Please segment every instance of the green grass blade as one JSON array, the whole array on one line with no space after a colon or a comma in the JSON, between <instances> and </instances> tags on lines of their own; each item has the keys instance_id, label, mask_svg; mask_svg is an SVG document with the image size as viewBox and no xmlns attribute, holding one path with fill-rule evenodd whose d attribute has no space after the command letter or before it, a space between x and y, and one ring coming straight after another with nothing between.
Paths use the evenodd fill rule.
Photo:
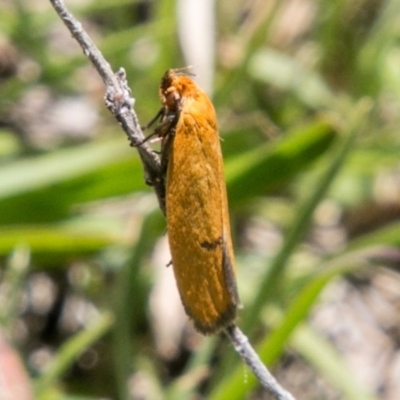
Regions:
<instances>
[{"instance_id":1,"label":"green grass blade","mask_svg":"<svg viewBox=\"0 0 400 400\"><path fill-rule=\"evenodd\" d=\"M18 160L8 165L4 165L0 167L0 199L2 199L31 191L79 176L96 169L107 163L131 153L133 155L133 151L127 145L126 140L108 140L91 143L70 149L59 150L51 153L22 160Z\"/></svg>"},{"instance_id":2,"label":"green grass blade","mask_svg":"<svg viewBox=\"0 0 400 400\"><path fill-rule=\"evenodd\" d=\"M97 229L85 230L79 228L58 226L54 225L44 226L34 225L36 226L21 226L3 227L0 233L0 256L4 256L8 254L18 245L27 245L34 256L43 257L50 259L59 259L60 256L70 258L78 255L89 254L100 250L106 246L121 242L122 238L112 233L101 231Z\"/></svg>"},{"instance_id":3,"label":"green grass blade","mask_svg":"<svg viewBox=\"0 0 400 400\"><path fill-rule=\"evenodd\" d=\"M368 391L363 385L356 381L354 375L334 347L325 339L316 333L313 329L303 324L297 328L289 343L314 367L319 376L323 376L335 386L344 396L345 400L378 400L378 398Z\"/></svg>"},{"instance_id":4,"label":"green grass blade","mask_svg":"<svg viewBox=\"0 0 400 400\"><path fill-rule=\"evenodd\" d=\"M271 365L277 361L290 337L296 328L305 318L316 301L323 288L333 279L343 273L368 266L376 260L390 255L386 248L379 248L368 251L360 251L347 254L337 259L331 261L319 269L320 272L314 276L310 276L309 282L299 293L291 303L290 308L286 311L282 321L263 341L256 349L259 356L266 365ZM212 400L240 400L244 398L245 394L257 386L257 382L254 376L250 373L245 380L244 377L243 366L241 364L232 374L221 383L209 397Z\"/></svg>"},{"instance_id":5,"label":"green grass blade","mask_svg":"<svg viewBox=\"0 0 400 400\"><path fill-rule=\"evenodd\" d=\"M3 301L0 304L0 324L1 328L11 334L13 324L17 318L26 275L30 265L30 253L26 246L20 246L15 248L8 260L1 282L2 290L2 297Z\"/></svg>"},{"instance_id":6,"label":"green grass blade","mask_svg":"<svg viewBox=\"0 0 400 400\"><path fill-rule=\"evenodd\" d=\"M226 164L226 174L230 206L236 206L244 203L249 199L266 193L291 179L298 173L303 170L330 148L336 136L334 128L328 121L316 121L290 134L278 146L273 146L269 143L228 160Z\"/></svg>"},{"instance_id":7,"label":"green grass blade","mask_svg":"<svg viewBox=\"0 0 400 400\"><path fill-rule=\"evenodd\" d=\"M113 317L111 313L107 312L103 312L95 321L84 330L77 334L64 344L61 347L51 362L47 366L43 372L42 376L36 380L35 385L36 398L40 399L40 396L45 393L45 391L57 382L79 356L87 350L87 348L95 342L109 330L113 323Z\"/></svg>"},{"instance_id":8,"label":"green grass blade","mask_svg":"<svg viewBox=\"0 0 400 400\"><path fill-rule=\"evenodd\" d=\"M353 147L360 123L371 105L362 103L354 112L347 134L338 150L337 150L326 171L309 197L302 206L299 211L291 229L287 235L281 249L276 257L267 273L265 274L251 307L247 308L244 323L244 329L247 331L254 327L258 321L258 317L264 304L277 295L280 285L280 281L285 271L285 267L296 246L304 236L308 229L313 212L326 193L331 184L345 162L348 155Z\"/></svg>"}]
</instances>

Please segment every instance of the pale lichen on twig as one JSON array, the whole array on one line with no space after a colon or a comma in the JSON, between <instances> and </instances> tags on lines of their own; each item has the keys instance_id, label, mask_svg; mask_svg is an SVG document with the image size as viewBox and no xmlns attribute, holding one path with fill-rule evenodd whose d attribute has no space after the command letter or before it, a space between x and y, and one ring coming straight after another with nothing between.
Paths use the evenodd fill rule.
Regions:
<instances>
[{"instance_id":1,"label":"pale lichen on twig","mask_svg":"<svg viewBox=\"0 0 400 400\"><path fill-rule=\"evenodd\" d=\"M116 74L92 41L80 23L68 10L62 0L49 0L57 13L81 47L85 56L90 60L101 77L105 85L105 103L107 107L117 120L126 134L131 145L137 148L144 166L146 183L154 187L161 209L165 214L165 184L162 176L160 158L147 144L143 143L144 137L137 116L133 110L134 100L127 82L125 71L121 68ZM236 351L253 372L262 386L278 400L294 400L293 396L281 387L262 362L246 337L236 325L232 324L225 329L225 333L233 345Z\"/></svg>"}]
</instances>

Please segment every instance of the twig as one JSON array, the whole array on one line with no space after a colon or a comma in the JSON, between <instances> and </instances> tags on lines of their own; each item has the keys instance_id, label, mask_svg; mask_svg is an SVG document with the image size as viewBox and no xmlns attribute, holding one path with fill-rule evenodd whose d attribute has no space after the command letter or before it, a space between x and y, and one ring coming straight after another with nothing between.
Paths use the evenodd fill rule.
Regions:
<instances>
[{"instance_id":1,"label":"twig","mask_svg":"<svg viewBox=\"0 0 400 400\"><path fill-rule=\"evenodd\" d=\"M257 354L249 342L247 337L243 333L236 325L232 324L225 329L224 331L234 346L236 351L253 372L262 386L273 395L276 399L283 400L295 400L293 396L280 385L262 362Z\"/></svg>"},{"instance_id":2,"label":"twig","mask_svg":"<svg viewBox=\"0 0 400 400\"><path fill-rule=\"evenodd\" d=\"M68 10L62 0L49 0L58 14L73 36L80 45L84 54L92 63L104 82L106 90L105 99L105 103L107 107L117 120L126 134L131 145L137 148L145 170L145 180L148 185L153 186L157 196L161 210L165 213L165 187L164 180L161 173L161 165L159 156L146 144L142 144L144 137L136 115L133 109L134 100L131 96L131 91L128 85L123 67L115 74L109 64L95 45L80 23Z\"/></svg>"},{"instance_id":3,"label":"twig","mask_svg":"<svg viewBox=\"0 0 400 400\"><path fill-rule=\"evenodd\" d=\"M67 9L62 0L50 0L57 13L80 45L86 57L88 57L103 80L106 88L105 103L107 107L121 125L126 134L131 145L137 147L144 166L146 183L154 187L161 209L165 214L165 190L164 181L161 174L161 168L159 156L149 148L146 143L142 144L144 137L139 124L138 119L133 109L134 100L131 96L131 92L128 86L124 69L120 69L117 73L113 72L109 64L94 44L81 25ZM279 385L262 362L248 341L247 337L234 324L225 329L226 334L241 357L254 373L262 386L272 394L277 400L294 400L294 398Z\"/></svg>"}]
</instances>

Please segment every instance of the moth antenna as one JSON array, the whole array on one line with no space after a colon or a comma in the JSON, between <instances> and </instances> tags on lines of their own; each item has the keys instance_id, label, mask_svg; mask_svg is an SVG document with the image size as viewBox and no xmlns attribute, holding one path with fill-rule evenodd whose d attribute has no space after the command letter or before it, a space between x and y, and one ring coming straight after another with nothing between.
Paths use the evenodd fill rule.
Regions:
<instances>
[{"instance_id":1,"label":"moth antenna","mask_svg":"<svg viewBox=\"0 0 400 400\"><path fill-rule=\"evenodd\" d=\"M172 69L173 72L180 76L182 75L195 76L196 76L196 74L192 72L189 71L189 70L194 68L194 66L193 65L189 65L187 66L174 69Z\"/></svg>"}]
</instances>

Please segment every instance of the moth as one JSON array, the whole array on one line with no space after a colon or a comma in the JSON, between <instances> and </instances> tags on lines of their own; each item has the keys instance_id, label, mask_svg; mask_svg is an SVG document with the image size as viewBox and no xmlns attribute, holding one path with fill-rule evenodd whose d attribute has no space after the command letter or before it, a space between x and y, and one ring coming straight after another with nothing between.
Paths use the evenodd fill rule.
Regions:
<instances>
[{"instance_id":1,"label":"moth","mask_svg":"<svg viewBox=\"0 0 400 400\"><path fill-rule=\"evenodd\" d=\"M187 314L193 321L196 329L203 334L212 334L227 326L235 319L239 301L235 277L234 256L232 243L222 156L215 109L208 95L181 69L171 69L166 72L162 78L159 90L162 107L158 115L161 121L153 133L161 138L161 163L166 183L166 208L167 230L173 269L182 303Z\"/></svg>"}]
</instances>

